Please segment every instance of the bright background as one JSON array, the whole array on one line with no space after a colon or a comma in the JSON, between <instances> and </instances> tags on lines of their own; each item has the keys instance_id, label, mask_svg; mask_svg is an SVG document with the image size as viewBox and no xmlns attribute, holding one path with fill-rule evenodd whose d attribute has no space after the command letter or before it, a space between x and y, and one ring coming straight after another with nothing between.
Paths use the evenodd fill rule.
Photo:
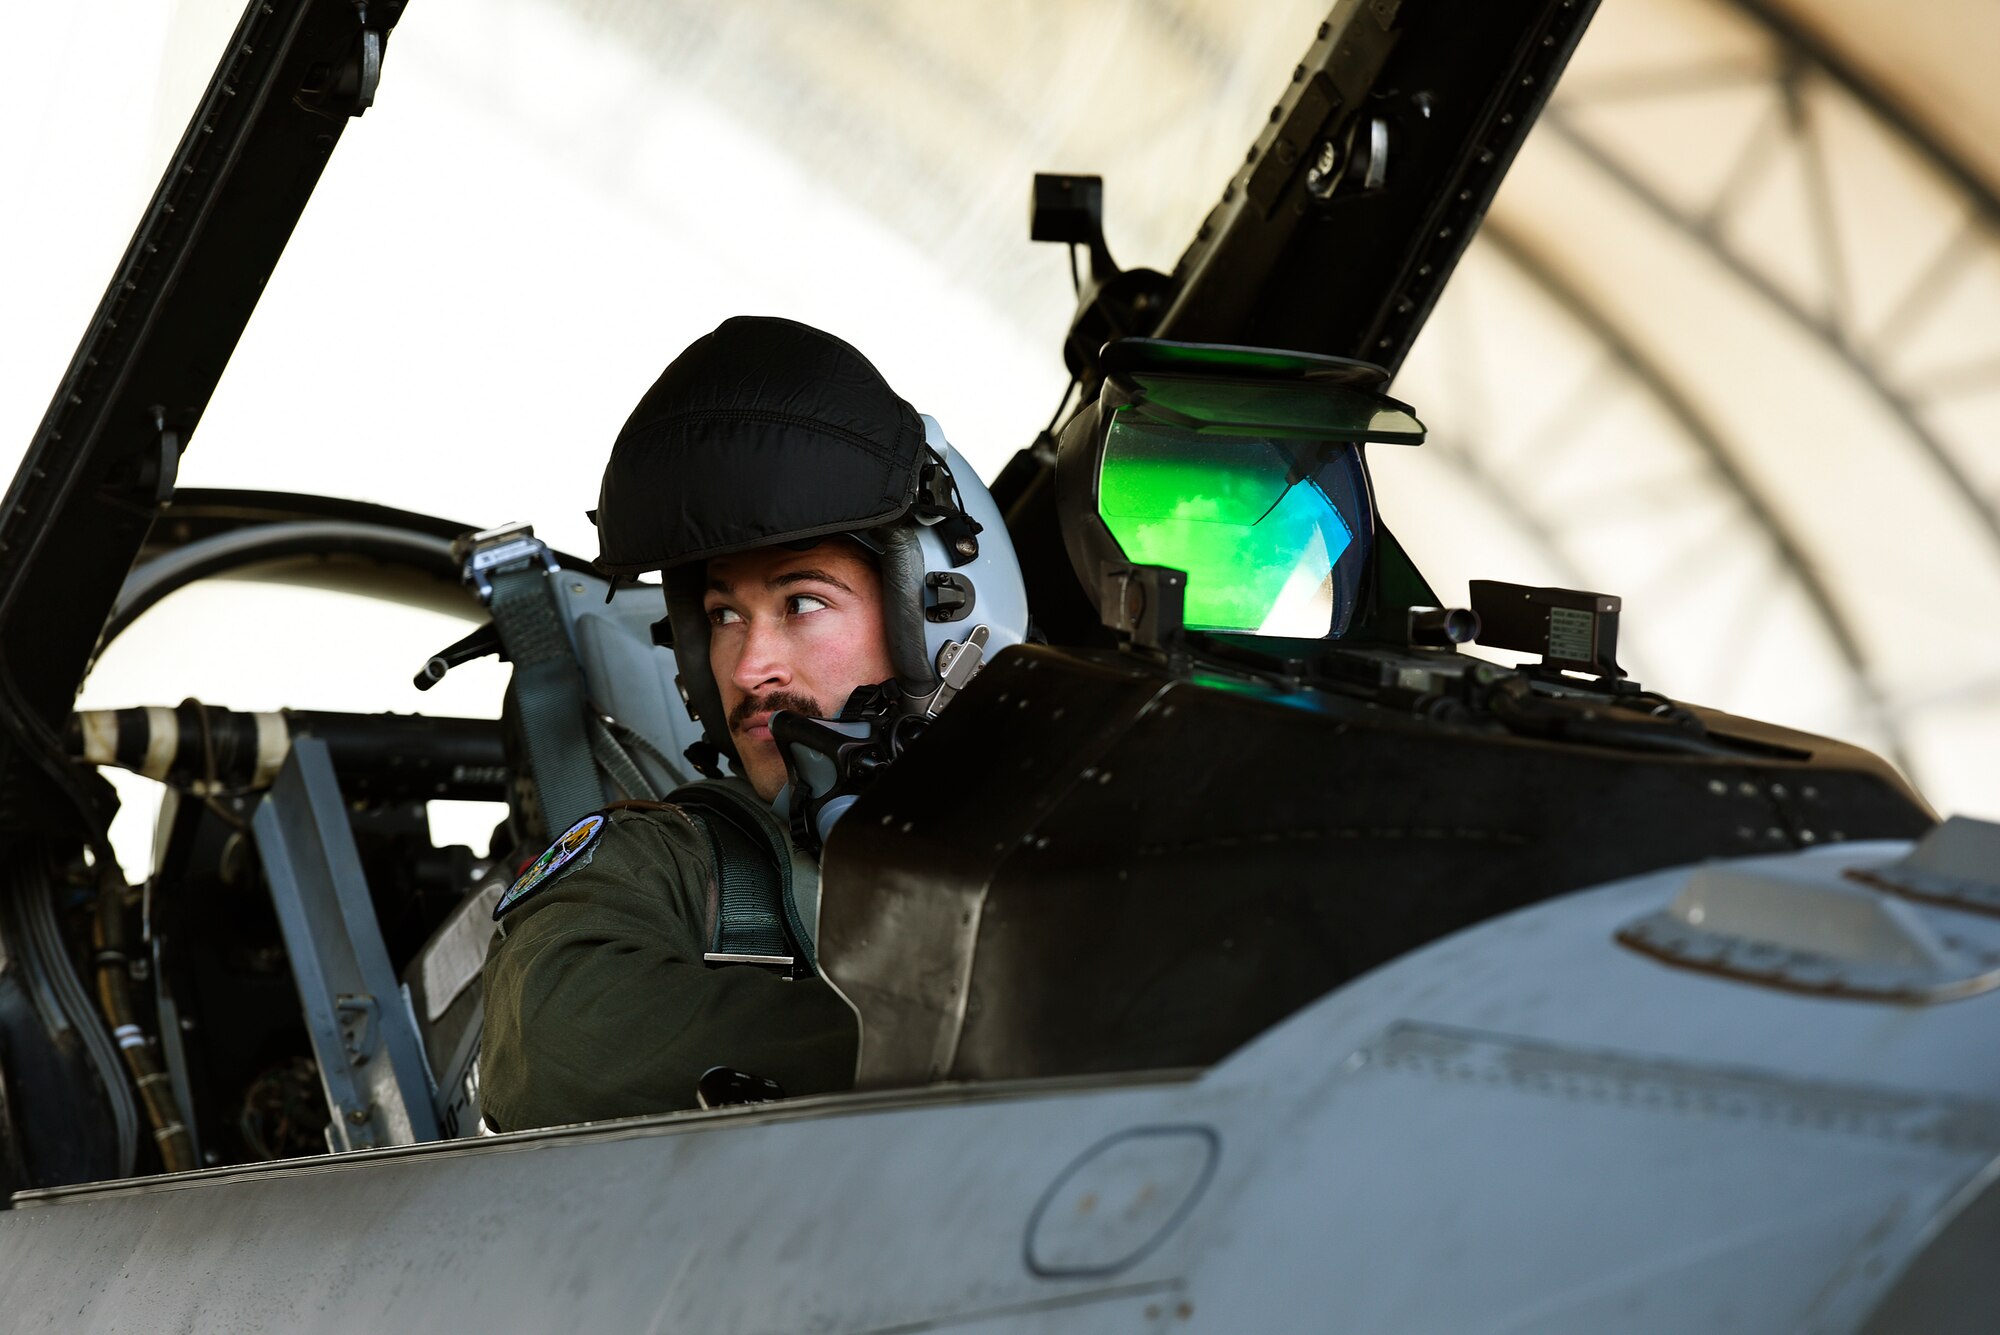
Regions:
<instances>
[{"instance_id":1,"label":"bright background","mask_svg":"<svg viewBox=\"0 0 2000 1335\"><path fill-rule=\"evenodd\" d=\"M378 104L349 128L184 458L182 484L330 492L488 525L517 517L586 556L601 458L629 408L675 351L734 312L784 313L855 342L989 476L1047 420L1065 381L1058 348L1073 303L1063 251L1026 241L1028 177L1037 169L1103 173L1111 250L1122 264L1169 268L1248 144L1325 8L1305 0L991 0L975 3L638 0L415 0L390 42ZM1396 386L1433 427L1429 445L1372 454L1384 513L1447 601L1477 577L1598 589L1625 597L1621 659L1641 681L1684 698L1860 742L1893 757L1941 810L2000 817L2000 438L2000 88L2000 6L1966 0L1876 6L1857 0L1609 0ZM0 460L24 448L239 13L232 0L79 0L10 14L14 60L1 96ZM503 669L479 663L418 696L409 674L462 627L436 614L292 588L223 583L178 594L113 647L85 688L85 704L171 703L189 694L233 706L495 712ZM144 858L143 799L117 833L128 867ZM486 813L439 814L439 833L471 842Z\"/></svg>"}]
</instances>

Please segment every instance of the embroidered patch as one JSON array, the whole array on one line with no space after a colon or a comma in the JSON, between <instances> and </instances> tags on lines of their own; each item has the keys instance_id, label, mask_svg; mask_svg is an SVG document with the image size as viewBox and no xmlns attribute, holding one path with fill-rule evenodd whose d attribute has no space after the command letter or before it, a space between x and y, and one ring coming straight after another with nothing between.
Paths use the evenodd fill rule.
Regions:
<instances>
[{"instance_id":1,"label":"embroidered patch","mask_svg":"<svg viewBox=\"0 0 2000 1335\"><path fill-rule=\"evenodd\" d=\"M495 907L492 917L495 921L539 887L551 880L564 868L590 848L606 824L607 817L600 813L585 817L569 828L514 881Z\"/></svg>"}]
</instances>

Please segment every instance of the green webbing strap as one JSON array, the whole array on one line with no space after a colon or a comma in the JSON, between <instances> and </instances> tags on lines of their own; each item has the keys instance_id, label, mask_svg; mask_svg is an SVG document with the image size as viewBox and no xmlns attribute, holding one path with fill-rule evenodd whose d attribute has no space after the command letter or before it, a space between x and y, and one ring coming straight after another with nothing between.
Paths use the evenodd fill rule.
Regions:
<instances>
[{"instance_id":1,"label":"green webbing strap","mask_svg":"<svg viewBox=\"0 0 2000 1335\"><path fill-rule=\"evenodd\" d=\"M748 957L772 962L789 958L797 975L810 975L813 965L812 954L792 897L790 849L772 813L760 802L729 782L704 781L677 788L667 799L696 821L709 835L719 893L716 918L708 950L710 957Z\"/></svg>"},{"instance_id":2,"label":"green webbing strap","mask_svg":"<svg viewBox=\"0 0 2000 1335\"><path fill-rule=\"evenodd\" d=\"M514 667L514 686L533 777L547 827L552 838L605 803L585 725L584 683L571 643L554 603L554 584L540 563L491 575L490 613Z\"/></svg>"},{"instance_id":3,"label":"green webbing strap","mask_svg":"<svg viewBox=\"0 0 2000 1335\"><path fill-rule=\"evenodd\" d=\"M593 755L598 765L624 799L657 800L658 792L603 717L593 709L588 718Z\"/></svg>"}]
</instances>

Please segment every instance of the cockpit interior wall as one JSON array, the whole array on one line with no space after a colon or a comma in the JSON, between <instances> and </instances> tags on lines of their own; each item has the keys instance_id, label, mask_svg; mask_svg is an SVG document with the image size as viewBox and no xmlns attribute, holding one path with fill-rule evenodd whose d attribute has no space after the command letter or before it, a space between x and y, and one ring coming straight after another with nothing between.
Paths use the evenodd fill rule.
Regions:
<instances>
[{"instance_id":1,"label":"cockpit interior wall","mask_svg":"<svg viewBox=\"0 0 2000 1335\"><path fill-rule=\"evenodd\" d=\"M999 658L938 722L935 743L890 772L842 823L829 850L821 924L828 973L865 1015L860 1076L865 1087L1209 1065L1311 999L1423 943L1529 904L1648 869L1740 853L1750 825L1775 848L1828 823L1857 838L1913 838L1934 819L1896 773L1868 752L1745 720L1710 716L1711 748L1666 762L1642 751L1553 746L1526 737L1443 728L1354 700L1294 694L1251 676L1204 675L1195 686L1113 654L1087 658L1025 648ZM969 752L985 758L977 767L925 763ZM1450 769L1451 785L1426 781Z\"/></svg>"}]
</instances>

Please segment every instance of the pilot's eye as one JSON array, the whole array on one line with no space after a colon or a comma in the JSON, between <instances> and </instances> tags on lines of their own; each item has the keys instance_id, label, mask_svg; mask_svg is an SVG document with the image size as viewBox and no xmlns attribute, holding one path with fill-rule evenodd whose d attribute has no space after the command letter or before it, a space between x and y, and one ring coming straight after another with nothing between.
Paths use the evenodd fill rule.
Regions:
<instances>
[{"instance_id":1,"label":"pilot's eye","mask_svg":"<svg viewBox=\"0 0 2000 1335\"><path fill-rule=\"evenodd\" d=\"M800 615L824 610L830 606L825 600L810 594L793 594L787 598L787 610L790 615Z\"/></svg>"},{"instance_id":2,"label":"pilot's eye","mask_svg":"<svg viewBox=\"0 0 2000 1335\"><path fill-rule=\"evenodd\" d=\"M741 616L735 609L725 606L718 606L708 610L708 615L712 624L718 626L732 625L741 622Z\"/></svg>"}]
</instances>

